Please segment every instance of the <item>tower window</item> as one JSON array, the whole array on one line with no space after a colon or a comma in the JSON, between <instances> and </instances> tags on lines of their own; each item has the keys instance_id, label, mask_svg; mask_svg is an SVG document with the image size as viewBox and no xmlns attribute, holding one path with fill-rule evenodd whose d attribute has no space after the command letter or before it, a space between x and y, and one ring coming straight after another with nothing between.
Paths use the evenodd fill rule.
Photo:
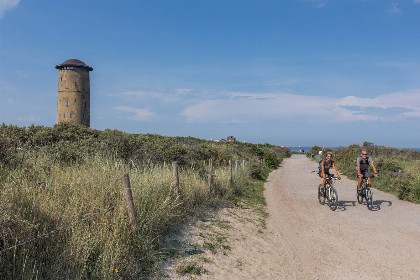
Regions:
<instances>
[{"instance_id":1,"label":"tower window","mask_svg":"<svg viewBox=\"0 0 420 280\"><path fill-rule=\"evenodd\" d=\"M63 115L63 118L65 118L65 112Z\"/></svg>"},{"instance_id":2,"label":"tower window","mask_svg":"<svg viewBox=\"0 0 420 280\"><path fill-rule=\"evenodd\" d=\"M85 113L83 113L83 119L85 119Z\"/></svg>"},{"instance_id":3,"label":"tower window","mask_svg":"<svg viewBox=\"0 0 420 280\"><path fill-rule=\"evenodd\" d=\"M84 108L87 108L87 102L85 100L84 104Z\"/></svg>"},{"instance_id":4,"label":"tower window","mask_svg":"<svg viewBox=\"0 0 420 280\"><path fill-rule=\"evenodd\" d=\"M74 82L76 88L77 88L77 84L78 86L77 82Z\"/></svg>"},{"instance_id":5,"label":"tower window","mask_svg":"<svg viewBox=\"0 0 420 280\"><path fill-rule=\"evenodd\" d=\"M72 114L71 112L69 117L72 118Z\"/></svg>"},{"instance_id":6,"label":"tower window","mask_svg":"<svg viewBox=\"0 0 420 280\"><path fill-rule=\"evenodd\" d=\"M63 77L61 76L60 80L62 81Z\"/></svg>"},{"instance_id":7,"label":"tower window","mask_svg":"<svg viewBox=\"0 0 420 280\"><path fill-rule=\"evenodd\" d=\"M70 101L66 100L66 107L69 107L69 102Z\"/></svg>"}]
</instances>

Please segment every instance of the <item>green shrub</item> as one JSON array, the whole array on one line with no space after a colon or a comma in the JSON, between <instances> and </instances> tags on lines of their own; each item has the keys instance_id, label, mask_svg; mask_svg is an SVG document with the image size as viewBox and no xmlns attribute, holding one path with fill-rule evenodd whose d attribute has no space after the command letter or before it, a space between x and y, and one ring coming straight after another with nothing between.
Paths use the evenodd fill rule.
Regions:
<instances>
[{"instance_id":1,"label":"green shrub","mask_svg":"<svg viewBox=\"0 0 420 280\"><path fill-rule=\"evenodd\" d=\"M402 167L400 163L397 159L393 158L382 157L378 157L374 159L374 162L375 166L378 170L387 171L392 171L397 172L402 169Z\"/></svg>"},{"instance_id":2,"label":"green shrub","mask_svg":"<svg viewBox=\"0 0 420 280\"><path fill-rule=\"evenodd\" d=\"M401 176L401 177L396 183L395 187L397 188L398 194L398 198L402 200L406 200L408 201L420 203L420 175L416 178L412 176L407 175L405 176Z\"/></svg>"},{"instance_id":3,"label":"green shrub","mask_svg":"<svg viewBox=\"0 0 420 280\"><path fill-rule=\"evenodd\" d=\"M269 170L266 165L260 164L254 164L251 169L251 177L258 180L264 180L267 176L267 172L268 174Z\"/></svg>"}]
</instances>

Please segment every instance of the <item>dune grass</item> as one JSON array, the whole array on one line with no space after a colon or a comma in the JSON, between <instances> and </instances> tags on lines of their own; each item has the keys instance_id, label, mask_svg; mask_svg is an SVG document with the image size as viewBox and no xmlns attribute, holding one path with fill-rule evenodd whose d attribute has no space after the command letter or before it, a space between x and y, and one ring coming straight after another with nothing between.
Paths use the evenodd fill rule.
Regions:
<instances>
[{"instance_id":1,"label":"dune grass","mask_svg":"<svg viewBox=\"0 0 420 280\"><path fill-rule=\"evenodd\" d=\"M0 273L4 279L125 279L142 278L155 269L159 259L163 257L159 246L161 238L170 231L171 227L183 222L189 215L193 215L197 209L210 206L215 199L233 199L248 192L252 181L247 170L238 169L238 173L233 172L232 187L229 182L229 171L227 166L215 166L214 171L214 192L210 193L206 175L207 165L185 166L180 169L180 197L175 197L173 191L173 171L170 165L156 164L137 164L116 159L104 158L101 155L83 158L82 163L66 165L51 161L51 155L41 152L27 155L22 165L2 178L2 187L48 185L44 187L34 187L2 190L0 194L1 216L0 225L2 250L44 234L48 235L0 254ZM138 222L138 234L132 233L123 191L122 175L129 173ZM51 234L46 234L58 228L61 229Z\"/></svg>"},{"instance_id":2,"label":"dune grass","mask_svg":"<svg viewBox=\"0 0 420 280\"><path fill-rule=\"evenodd\" d=\"M248 143L217 143L189 137L165 137L157 135L128 134L115 130L100 131L64 123L53 127L32 126L24 128L4 124L0 126L0 272L1 279L141 279L157 269L157 265L167 252L161 248L161 241L173 228L200 212L211 208L215 201L244 198L254 191L256 183L264 179L263 173L271 168L275 168L283 158L291 154L286 148L265 144L256 145ZM132 230L124 195L122 176L129 173L138 225L136 232ZM227 167L227 160L254 159L252 169L239 167L230 182L230 172ZM173 171L170 162L174 160L179 161L179 197L174 194ZM209 159L213 159L213 184L210 192L207 180ZM255 163L263 158L267 164ZM28 188L10 188L15 186Z\"/></svg>"}]
</instances>

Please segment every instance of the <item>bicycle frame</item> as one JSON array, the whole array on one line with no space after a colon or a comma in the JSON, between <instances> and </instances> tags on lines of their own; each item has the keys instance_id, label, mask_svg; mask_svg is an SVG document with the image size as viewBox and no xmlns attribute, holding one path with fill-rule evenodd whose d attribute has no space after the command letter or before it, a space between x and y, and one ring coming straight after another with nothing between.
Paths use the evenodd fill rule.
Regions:
<instances>
[{"instance_id":1,"label":"bicycle frame","mask_svg":"<svg viewBox=\"0 0 420 280\"><path fill-rule=\"evenodd\" d=\"M371 185L367 182L369 182L369 178L368 177L364 177L362 181L361 187L361 191L360 196L358 192L357 195L357 197L359 204L362 204L364 199L366 200L366 204L368 208L368 209L372 210L373 208L373 193L371 189Z\"/></svg>"},{"instance_id":2,"label":"bicycle frame","mask_svg":"<svg viewBox=\"0 0 420 280\"><path fill-rule=\"evenodd\" d=\"M330 199L331 197L331 189L334 185L336 179L337 181L337 177L331 176L329 178L328 176L325 186L326 190L329 196Z\"/></svg>"},{"instance_id":3,"label":"bicycle frame","mask_svg":"<svg viewBox=\"0 0 420 280\"><path fill-rule=\"evenodd\" d=\"M368 177L364 177L362 180L361 188L365 188L369 186L370 188L369 179Z\"/></svg>"},{"instance_id":4,"label":"bicycle frame","mask_svg":"<svg viewBox=\"0 0 420 280\"><path fill-rule=\"evenodd\" d=\"M329 206L332 211L335 211L337 208L338 199L338 195L336 190L334 187L334 183L338 178L332 175L330 175L330 176L326 178L326 182L324 188L324 195L321 195L320 191L321 185L319 185L318 198L319 201L322 206L325 202L325 198L327 198Z\"/></svg>"}]
</instances>

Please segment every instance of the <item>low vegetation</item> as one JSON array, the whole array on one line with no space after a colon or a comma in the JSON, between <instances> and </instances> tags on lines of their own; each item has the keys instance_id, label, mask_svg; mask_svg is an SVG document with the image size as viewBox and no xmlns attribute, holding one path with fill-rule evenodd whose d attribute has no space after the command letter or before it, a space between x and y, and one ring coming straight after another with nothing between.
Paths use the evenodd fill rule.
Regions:
<instances>
[{"instance_id":1,"label":"low vegetation","mask_svg":"<svg viewBox=\"0 0 420 280\"><path fill-rule=\"evenodd\" d=\"M157 135L130 134L115 130L100 131L64 123L53 127L32 126L26 127L0 125L0 275L5 279L139 279L153 271L164 254L160 244L163 237L169 233L173 227L193 216L199 210L211 208L216 200L227 200L234 204L238 198L246 197L261 186L260 180L285 157L290 156L289 149L267 144L259 145L244 143L217 143L189 137L165 137ZM137 232L132 230L124 197L122 175L129 173L138 223ZM180 197L174 196L173 173L170 162L177 160L180 166ZM232 185L229 180L228 160L240 160L238 170L233 172ZM208 161L213 159L213 191L209 192L208 181ZM185 267L186 272L190 270L200 273L200 267ZM246 159L246 167L242 167L242 159ZM249 170L248 159L254 163Z\"/></svg>"},{"instance_id":2,"label":"low vegetation","mask_svg":"<svg viewBox=\"0 0 420 280\"><path fill-rule=\"evenodd\" d=\"M396 195L399 199L417 203L420 203L420 152L407 149L399 149L374 145L373 143L365 142L361 146L356 144L345 148L340 148L334 151L334 158L337 168L344 174L350 178L356 179L355 171L356 159L360 154L362 149L366 149L368 153L373 159L379 174L379 177L372 181L373 187ZM323 149L315 145L306 155L310 156L314 155L314 159L318 159L318 151ZM327 151L332 151L332 149L327 149L323 151L323 157ZM373 174L371 166L368 173Z\"/></svg>"}]
</instances>

